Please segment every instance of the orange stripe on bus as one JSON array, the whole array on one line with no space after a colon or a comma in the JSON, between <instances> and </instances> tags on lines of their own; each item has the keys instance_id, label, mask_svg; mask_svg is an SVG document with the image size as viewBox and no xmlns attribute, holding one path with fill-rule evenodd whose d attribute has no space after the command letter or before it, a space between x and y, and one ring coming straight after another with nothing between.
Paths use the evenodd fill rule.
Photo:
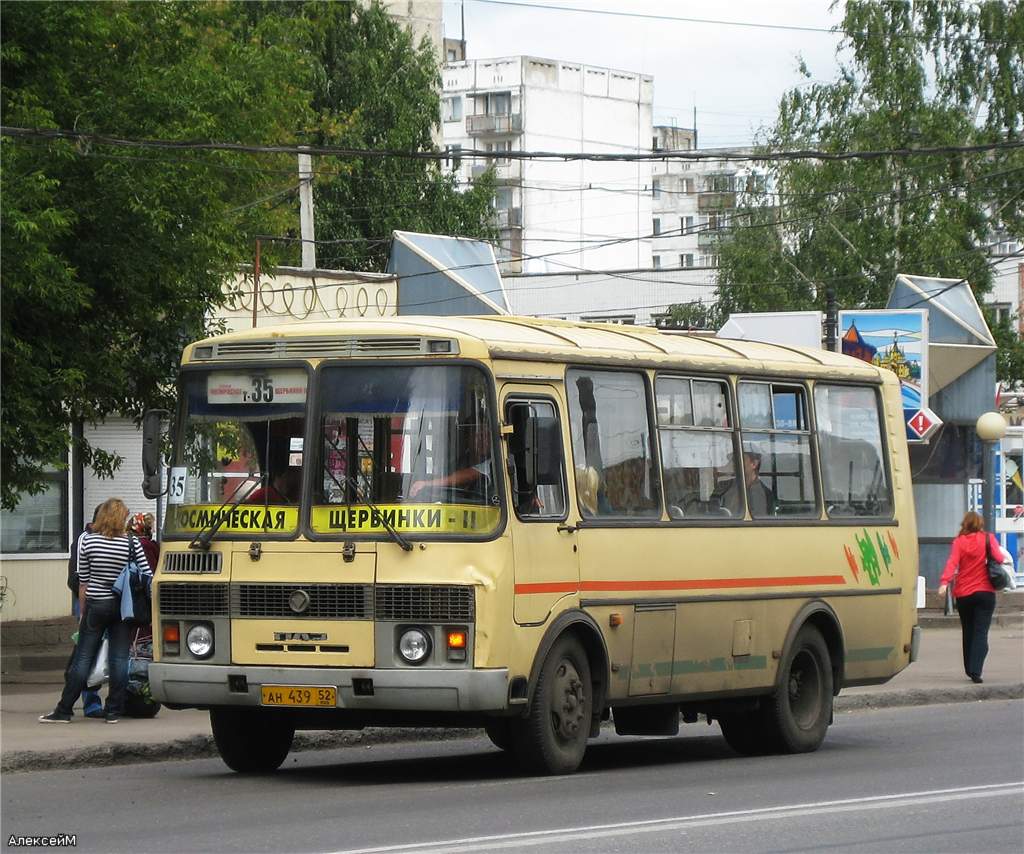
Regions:
<instances>
[{"instance_id":1,"label":"orange stripe on bus","mask_svg":"<svg viewBox=\"0 0 1024 854\"><path fill-rule=\"evenodd\" d=\"M619 592L657 590L731 589L736 588L837 585L846 585L846 580L842 575L815 576L705 579L652 580L648 581L600 581L564 582L521 584L515 585L515 594L554 593L570 593L579 591L604 592Z\"/></svg>"},{"instance_id":2,"label":"orange stripe on bus","mask_svg":"<svg viewBox=\"0 0 1024 854\"><path fill-rule=\"evenodd\" d=\"M516 584L514 589L516 594L553 593L573 593L579 591L579 586L577 582L553 582L549 583Z\"/></svg>"}]
</instances>

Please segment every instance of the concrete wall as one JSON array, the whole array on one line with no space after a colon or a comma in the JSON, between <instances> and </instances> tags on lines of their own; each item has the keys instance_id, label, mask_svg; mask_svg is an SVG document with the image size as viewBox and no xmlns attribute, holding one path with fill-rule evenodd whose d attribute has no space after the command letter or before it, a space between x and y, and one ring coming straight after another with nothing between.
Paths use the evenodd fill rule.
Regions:
<instances>
[{"instance_id":1,"label":"concrete wall","mask_svg":"<svg viewBox=\"0 0 1024 854\"><path fill-rule=\"evenodd\" d=\"M0 616L4 623L26 620L43 620L66 616L71 613L71 597L66 585L67 571L67 555L60 557L30 557L8 558L0 561L0 573L6 578L6 591Z\"/></svg>"},{"instance_id":2,"label":"concrete wall","mask_svg":"<svg viewBox=\"0 0 1024 854\"><path fill-rule=\"evenodd\" d=\"M503 277L511 311L515 314L558 317L570 320L628 318L638 325L653 325L653 316L664 312L670 304L694 300L714 301L714 283L710 279L712 271L690 270L662 270L654 272L640 272L624 270L588 274L568 273L524 275Z\"/></svg>"},{"instance_id":3,"label":"concrete wall","mask_svg":"<svg viewBox=\"0 0 1024 854\"><path fill-rule=\"evenodd\" d=\"M651 150L653 79L636 73L535 57L508 57L447 64L443 73L444 97L462 97L462 119L443 123L445 143L468 149L510 143L513 150L627 153ZM499 163L496 174L501 184L498 220L503 248L513 259L527 257L517 265L506 265L506 269L533 273L650 266L650 163L521 162ZM472 93L510 92L512 121L506 133L469 133L467 121L477 103ZM479 172L485 163L465 159L459 170L460 180L471 182L475 166Z\"/></svg>"}]
</instances>

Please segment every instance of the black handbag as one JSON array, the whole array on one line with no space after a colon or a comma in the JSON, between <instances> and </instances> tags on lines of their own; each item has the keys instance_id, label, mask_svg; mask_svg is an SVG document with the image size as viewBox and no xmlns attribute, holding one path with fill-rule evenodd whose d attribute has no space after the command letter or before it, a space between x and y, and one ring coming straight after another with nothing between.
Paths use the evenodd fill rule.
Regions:
<instances>
[{"instance_id":1,"label":"black handbag","mask_svg":"<svg viewBox=\"0 0 1024 854\"><path fill-rule=\"evenodd\" d=\"M148 580L139 569L132 556L134 540L129 533L129 544L128 579L133 611L133 617L129 622L134 625L146 626L150 624L152 620L151 591Z\"/></svg>"},{"instance_id":2,"label":"black handbag","mask_svg":"<svg viewBox=\"0 0 1024 854\"><path fill-rule=\"evenodd\" d=\"M985 533L986 553L986 564L989 581L993 588L998 591L1002 590L1006 587L1008 582L1006 574L1003 569L1003 562L1001 556L993 556L991 549L991 539L992 535L987 532Z\"/></svg>"}]
</instances>

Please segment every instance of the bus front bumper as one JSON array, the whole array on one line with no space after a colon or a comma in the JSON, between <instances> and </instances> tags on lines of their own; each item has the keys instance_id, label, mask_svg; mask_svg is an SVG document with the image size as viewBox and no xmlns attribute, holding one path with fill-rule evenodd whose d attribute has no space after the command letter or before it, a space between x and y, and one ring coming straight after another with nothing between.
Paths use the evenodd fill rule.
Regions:
<instances>
[{"instance_id":1,"label":"bus front bumper","mask_svg":"<svg viewBox=\"0 0 1024 854\"><path fill-rule=\"evenodd\" d=\"M226 706L261 706L261 686L335 687L337 691L337 708L357 710L383 710L473 712L498 711L508 708L508 672L506 668L480 670L422 669L351 669L321 668L314 671L305 668L161 663L154 662L149 665L150 689L155 700L166 704L195 707Z\"/></svg>"}]
</instances>

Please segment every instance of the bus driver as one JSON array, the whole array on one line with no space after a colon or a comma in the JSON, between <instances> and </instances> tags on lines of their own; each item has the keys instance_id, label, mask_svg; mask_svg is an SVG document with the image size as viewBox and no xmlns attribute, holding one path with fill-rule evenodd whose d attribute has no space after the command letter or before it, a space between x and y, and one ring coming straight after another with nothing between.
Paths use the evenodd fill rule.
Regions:
<instances>
[{"instance_id":1,"label":"bus driver","mask_svg":"<svg viewBox=\"0 0 1024 854\"><path fill-rule=\"evenodd\" d=\"M465 465L447 474L431 479L414 481L408 495L409 500L421 499L436 488L445 489L456 489L489 498L493 493L493 477L491 455L491 433L486 423L471 424L473 434L468 445Z\"/></svg>"}]
</instances>

